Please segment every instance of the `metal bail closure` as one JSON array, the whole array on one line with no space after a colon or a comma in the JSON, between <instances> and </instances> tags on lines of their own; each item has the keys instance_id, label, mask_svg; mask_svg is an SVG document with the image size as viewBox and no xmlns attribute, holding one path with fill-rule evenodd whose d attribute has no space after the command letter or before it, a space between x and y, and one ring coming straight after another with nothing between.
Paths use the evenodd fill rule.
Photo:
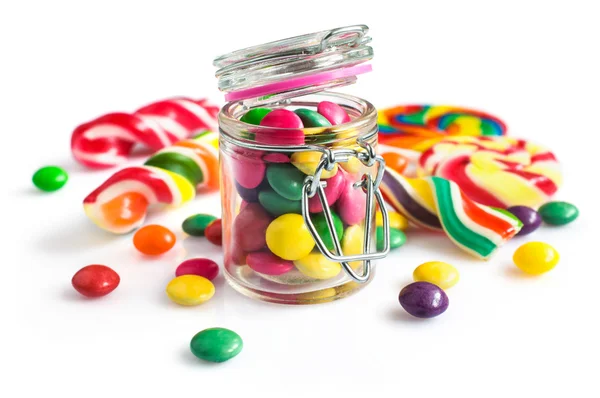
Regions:
<instances>
[{"instance_id":1,"label":"metal bail closure","mask_svg":"<svg viewBox=\"0 0 600 398\"><path fill-rule=\"evenodd\" d=\"M344 148L332 150L327 148L317 148L323 154L313 176L307 176L304 182L302 198L302 214L305 222L320 252L330 260L340 263L348 275L355 281L359 283L365 283L370 279L372 270L371 261L386 257L390 250L389 233L389 219L385 204L379 188L385 169L385 162L382 156L376 155L372 146L358 139L357 143L364 149L359 151ZM331 171L336 163L346 162L353 157L357 157L365 166L370 167L377 163L377 173L374 182L370 174L365 173L361 180L353 183L353 189L361 189L367 194L364 236L363 253L355 255L344 255L339 241L324 189L327 185L326 181L319 180L323 170ZM309 206L309 199L315 196L317 194L322 205L329 232L333 239L335 254L328 250L318 233L310 217ZM384 249L379 252L371 252L371 231L373 208L373 195L377 201L383 215L384 238ZM357 274L348 262L363 261L363 275Z\"/></svg>"}]
</instances>

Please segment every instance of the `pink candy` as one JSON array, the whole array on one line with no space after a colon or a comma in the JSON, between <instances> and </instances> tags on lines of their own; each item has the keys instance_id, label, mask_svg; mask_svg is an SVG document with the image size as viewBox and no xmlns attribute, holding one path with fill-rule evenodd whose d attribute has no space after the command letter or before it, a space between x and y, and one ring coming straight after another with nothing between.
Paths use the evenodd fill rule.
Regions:
<instances>
[{"instance_id":1,"label":"pink candy","mask_svg":"<svg viewBox=\"0 0 600 398\"><path fill-rule=\"evenodd\" d=\"M266 165L258 155L249 151L246 153L242 153L231 155L231 166L236 181L243 187L249 189L256 188L263 181L266 169Z\"/></svg>"},{"instance_id":2,"label":"pink candy","mask_svg":"<svg viewBox=\"0 0 600 398\"><path fill-rule=\"evenodd\" d=\"M338 213L343 222L350 225L354 225L360 223L365 218L366 208L366 195L361 188L354 188L352 179L350 175L346 174L345 183L342 184L342 189L337 204Z\"/></svg>"},{"instance_id":3,"label":"pink candy","mask_svg":"<svg viewBox=\"0 0 600 398\"><path fill-rule=\"evenodd\" d=\"M302 122L298 115L291 111L284 109L275 109L267 114L260 122L260 126L289 130L273 130L262 128L251 131L255 134L255 138L257 142L265 144L280 145L300 145L304 144L304 133L301 129L304 127Z\"/></svg>"},{"instance_id":4,"label":"pink candy","mask_svg":"<svg viewBox=\"0 0 600 398\"><path fill-rule=\"evenodd\" d=\"M318 104L317 109L318 113L325 117L332 125L337 125L345 123L352 121L349 116L343 108L336 104L332 102L327 101L323 101Z\"/></svg>"},{"instance_id":5,"label":"pink candy","mask_svg":"<svg viewBox=\"0 0 600 398\"><path fill-rule=\"evenodd\" d=\"M233 234L234 244L239 246L239 249L244 252L251 252L263 249L266 245L266 230L273 218L257 203L249 203L244 207L236 217L233 224Z\"/></svg>"},{"instance_id":6,"label":"pink candy","mask_svg":"<svg viewBox=\"0 0 600 398\"><path fill-rule=\"evenodd\" d=\"M203 258L193 258L195 259L190 259L183 262L177 267L176 272L176 276L187 275L196 275L204 277L210 280L215 279L218 274L219 270L218 265L213 261L209 259Z\"/></svg>"},{"instance_id":7,"label":"pink candy","mask_svg":"<svg viewBox=\"0 0 600 398\"><path fill-rule=\"evenodd\" d=\"M269 252L255 252L248 254L246 259L248 266L255 271L263 274L276 276L284 274L290 271L294 268L294 264L290 261L284 260Z\"/></svg>"},{"instance_id":8,"label":"pink candy","mask_svg":"<svg viewBox=\"0 0 600 398\"><path fill-rule=\"evenodd\" d=\"M286 155L282 153L268 153L263 156L263 160L266 162L273 163L290 163L290 158Z\"/></svg>"},{"instance_id":9,"label":"pink candy","mask_svg":"<svg viewBox=\"0 0 600 398\"><path fill-rule=\"evenodd\" d=\"M346 179L344 171L340 168L338 168L338 172L332 177L326 180L327 185L324 189L327 198L327 202L330 207L337 201L341 194L344 188L344 184L347 184ZM309 199L309 211L312 213L322 212L323 208L317 192L315 196Z\"/></svg>"}]
</instances>

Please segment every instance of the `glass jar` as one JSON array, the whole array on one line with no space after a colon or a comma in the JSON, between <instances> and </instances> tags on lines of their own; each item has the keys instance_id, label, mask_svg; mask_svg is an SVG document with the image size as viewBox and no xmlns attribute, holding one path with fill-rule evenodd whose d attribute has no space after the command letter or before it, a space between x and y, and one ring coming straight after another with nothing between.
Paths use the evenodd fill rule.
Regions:
<instances>
[{"instance_id":1,"label":"glass jar","mask_svg":"<svg viewBox=\"0 0 600 398\"><path fill-rule=\"evenodd\" d=\"M222 108L219 117L223 242L225 277L235 289L246 295L266 301L291 304L305 304L331 301L352 294L372 280L374 273L374 260L385 257L389 251L389 222L379 187L385 168L383 158L375 153L377 142L377 111L369 102L356 97L321 90L354 82L357 74L370 70L370 66L361 64L372 57L366 26L360 25L311 34L238 51L217 59L219 86L231 101ZM350 116L350 121L328 127L285 128L248 124L239 119L255 108L296 110L300 108L314 110L324 100L338 105ZM377 251L375 216L376 202L383 216L382 250Z\"/></svg>"}]
</instances>

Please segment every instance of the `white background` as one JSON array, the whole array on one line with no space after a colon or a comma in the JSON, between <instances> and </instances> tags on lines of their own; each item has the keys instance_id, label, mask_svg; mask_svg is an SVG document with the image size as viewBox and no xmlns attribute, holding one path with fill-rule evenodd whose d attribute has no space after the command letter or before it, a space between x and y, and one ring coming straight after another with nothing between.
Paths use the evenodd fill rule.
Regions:
<instances>
[{"instance_id":1,"label":"white background","mask_svg":"<svg viewBox=\"0 0 600 398\"><path fill-rule=\"evenodd\" d=\"M600 81L598 4L594 1L472 1L290 1L55 1L4 1L0 5L0 129L3 141L1 198L2 336L0 390L2 397L193 396L246 394L262 396L478 396L598 396L599 298L597 154ZM375 50L374 71L347 90L382 107L402 103L456 104L479 108L498 115L508 123L511 135L533 139L553 149L564 164L565 184L557 197L577 204L582 214L574 224L559 228L544 227L533 235L511 241L488 263L465 256L444 237L412 231L407 244L379 264L375 281L359 294L337 302L315 306L291 307L255 302L232 291L219 276L215 298L204 305L186 309L170 303L163 291L180 261L197 255L221 260L219 249L202 240L181 238L172 252L153 260L142 259L132 246L131 236L111 236L91 225L82 211L81 200L111 173L86 171L71 160L69 142L73 127L108 111L131 111L146 103L172 95L207 96L222 105L211 62L216 55L253 44L354 23L370 25ZM453 263L461 272L461 282L448 291L451 306L444 315L432 320L413 319L403 312L396 298L418 264L435 259ZM232 361L218 365L204 364L189 353L188 342L196 332L215 325L234 329L244 338L244 351ZM119 272L123 283L109 297L91 301L79 297L70 286L71 276L80 268L91 263L107 264ZM512 252L528 240L542 240L554 245L563 257L555 270L539 278L524 277L511 263ZM36 192L29 181L35 169L52 163L67 168L71 179L61 191L49 195ZM179 231L181 221L192 212L219 212L218 196L205 196L177 211L149 218Z\"/></svg>"}]
</instances>

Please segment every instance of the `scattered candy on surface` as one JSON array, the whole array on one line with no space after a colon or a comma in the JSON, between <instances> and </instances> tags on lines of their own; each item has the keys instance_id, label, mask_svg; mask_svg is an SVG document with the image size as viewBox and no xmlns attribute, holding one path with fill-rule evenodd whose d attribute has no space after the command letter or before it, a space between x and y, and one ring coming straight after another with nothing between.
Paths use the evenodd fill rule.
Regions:
<instances>
[{"instance_id":1,"label":"scattered candy on surface","mask_svg":"<svg viewBox=\"0 0 600 398\"><path fill-rule=\"evenodd\" d=\"M294 264L299 271L306 276L316 279L327 279L335 277L342 271L342 267L340 263L329 260L321 252L313 252L302 258L294 261Z\"/></svg>"},{"instance_id":2,"label":"scattered candy on surface","mask_svg":"<svg viewBox=\"0 0 600 398\"><path fill-rule=\"evenodd\" d=\"M198 358L206 361L220 363L231 359L240 353L243 347L243 342L240 336L236 333L228 329L222 328L210 328L201 331L191 338L190 346L191 352Z\"/></svg>"},{"instance_id":3,"label":"scattered candy on surface","mask_svg":"<svg viewBox=\"0 0 600 398\"><path fill-rule=\"evenodd\" d=\"M222 246L222 219L217 219L206 226L205 230L205 236L207 240L215 245Z\"/></svg>"},{"instance_id":4,"label":"scattered candy on surface","mask_svg":"<svg viewBox=\"0 0 600 398\"><path fill-rule=\"evenodd\" d=\"M184 275L195 275L200 276L212 281L216 278L219 272L219 268L217 264L213 261L209 259L205 258L192 258L194 259L189 259L181 263L177 268L175 273L177 277Z\"/></svg>"},{"instance_id":5,"label":"scattered candy on surface","mask_svg":"<svg viewBox=\"0 0 600 398\"><path fill-rule=\"evenodd\" d=\"M430 261L420 265L413 271L413 279L417 282L429 282L443 289L447 289L455 285L459 280L459 273L457 269L451 265L447 263L439 261Z\"/></svg>"},{"instance_id":6,"label":"scattered candy on surface","mask_svg":"<svg viewBox=\"0 0 600 398\"><path fill-rule=\"evenodd\" d=\"M437 316L446 311L449 305L449 300L445 292L440 287L428 282L414 282L404 287L399 294L399 301L402 307L410 314L419 318L432 318Z\"/></svg>"},{"instance_id":7,"label":"scattered candy on surface","mask_svg":"<svg viewBox=\"0 0 600 398\"><path fill-rule=\"evenodd\" d=\"M302 216L298 214L284 214L271 222L266 231L266 242L268 247L275 255L286 260L298 260L307 256L311 252L315 245L315 243L310 232L305 224Z\"/></svg>"},{"instance_id":8,"label":"scattered candy on surface","mask_svg":"<svg viewBox=\"0 0 600 398\"><path fill-rule=\"evenodd\" d=\"M174 302L180 305L187 306L193 306L201 304L212 298L215 292L215 288L211 281L204 277L196 275L187 274L187 275L178 276L170 281L166 288L166 292L169 298Z\"/></svg>"},{"instance_id":9,"label":"scattered candy on surface","mask_svg":"<svg viewBox=\"0 0 600 398\"><path fill-rule=\"evenodd\" d=\"M294 269L294 264L290 261L282 259L269 252L254 252L247 255L246 260L248 266L255 271L262 274L275 276L284 274Z\"/></svg>"},{"instance_id":10,"label":"scattered candy on surface","mask_svg":"<svg viewBox=\"0 0 600 398\"><path fill-rule=\"evenodd\" d=\"M481 204L501 208L522 205L535 208L549 200L556 192L562 183L562 176L559 163L553 153L544 148L526 141L510 137L485 137L453 136L438 142L421 155L418 165L418 176L432 175L445 178L457 183L464 194L472 200Z\"/></svg>"},{"instance_id":11,"label":"scattered candy on surface","mask_svg":"<svg viewBox=\"0 0 600 398\"><path fill-rule=\"evenodd\" d=\"M32 177L32 181L35 186L40 190L47 192L53 192L58 190L63 187L66 183L68 179L68 175L66 171L60 167L54 166L46 166L37 170Z\"/></svg>"},{"instance_id":12,"label":"scattered candy on surface","mask_svg":"<svg viewBox=\"0 0 600 398\"><path fill-rule=\"evenodd\" d=\"M560 258L559 254L553 247L546 243L540 242L528 242L519 247L515 252L513 256L513 261L518 268L527 273L533 275L537 275L542 274L551 270L556 266Z\"/></svg>"},{"instance_id":13,"label":"scattered candy on surface","mask_svg":"<svg viewBox=\"0 0 600 398\"><path fill-rule=\"evenodd\" d=\"M114 270L109 267L102 265L89 265L79 270L72 278L72 285L80 294L91 298L104 296L110 293L117 288L120 282L120 277Z\"/></svg>"},{"instance_id":14,"label":"scattered candy on surface","mask_svg":"<svg viewBox=\"0 0 600 398\"><path fill-rule=\"evenodd\" d=\"M315 228L319 236L322 240L326 247L330 250L334 250L334 241L332 235L329 230L328 224L324 214L321 213L313 217L312 221ZM335 213L331 211L331 214L335 228L336 233L339 241L343 238L344 229L344 225L339 216Z\"/></svg>"},{"instance_id":15,"label":"scattered candy on surface","mask_svg":"<svg viewBox=\"0 0 600 398\"><path fill-rule=\"evenodd\" d=\"M161 161L156 163L168 168L157 167L148 165L124 168L113 175L84 199L84 211L93 222L101 228L114 233L127 233L142 225L149 205L160 204L178 206L194 198L197 191L219 190L218 140L218 133L204 132L192 139L181 141L170 147L165 148L146 161L154 164L157 157ZM171 162L166 162L165 158L171 158ZM191 163L197 164L194 168Z\"/></svg>"},{"instance_id":16,"label":"scattered candy on surface","mask_svg":"<svg viewBox=\"0 0 600 398\"><path fill-rule=\"evenodd\" d=\"M579 214L579 210L573 205L567 202L562 202L557 201L553 202L549 202L541 206L538 211L543 221L548 224L555 225L565 225L575 220Z\"/></svg>"},{"instance_id":17,"label":"scattered candy on surface","mask_svg":"<svg viewBox=\"0 0 600 398\"><path fill-rule=\"evenodd\" d=\"M407 219L399 213L392 211L388 210L388 216L390 227L391 228L402 230L404 231L408 228L409 224ZM381 211L376 211L376 226L383 226L383 216Z\"/></svg>"},{"instance_id":18,"label":"scattered candy on surface","mask_svg":"<svg viewBox=\"0 0 600 398\"><path fill-rule=\"evenodd\" d=\"M215 216L207 214L196 214L185 219L182 225L182 228L184 232L191 236L199 237L204 236L204 232L206 228L209 224L217 219Z\"/></svg>"},{"instance_id":19,"label":"scattered candy on surface","mask_svg":"<svg viewBox=\"0 0 600 398\"><path fill-rule=\"evenodd\" d=\"M393 228L390 228L390 250L395 249L403 245L406 241L406 237L405 233L401 230ZM383 226L378 226L376 230L377 244L377 250L382 251L384 248L384 230Z\"/></svg>"},{"instance_id":20,"label":"scattered candy on surface","mask_svg":"<svg viewBox=\"0 0 600 398\"><path fill-rule=\"evenodd\" d=\"M439 177L407 178L388 168L384 174L381 186L382 195L391 206L415 224L424 228L432 230L443 230L454 243L462 249L471 254L482 259L487 259L504 243L518 233L522 226L521 220L505 210L493 208L478 204L466 197L456 183Z\"/></svg>"},{"instance_id":21,"label":"scattered candy on surface","mask_svg":"<svg viewBox=\"0 0 600 398\"><path fill-rule=\"evenodd\" d=\"M529 234L536 230L541 224L542 220L540 214L533 209L529 207L525 206L513 206L506 209L515 216L522 222L523 226L517 235L521 236Z\"/></svg>"},{"instance_id":22,"label":"scattered candy on surface","mask_svg":"<svg viewBox=\"0 0 600 398\"><path fill-rule=\"evenodd\" d=\"M160 255L170 250L176 244L176 237L174 233L167 228L160 225L148 225L141 228L134 234L133 243L137 250L146 255Z\"/></svg>"}]
</instances>

